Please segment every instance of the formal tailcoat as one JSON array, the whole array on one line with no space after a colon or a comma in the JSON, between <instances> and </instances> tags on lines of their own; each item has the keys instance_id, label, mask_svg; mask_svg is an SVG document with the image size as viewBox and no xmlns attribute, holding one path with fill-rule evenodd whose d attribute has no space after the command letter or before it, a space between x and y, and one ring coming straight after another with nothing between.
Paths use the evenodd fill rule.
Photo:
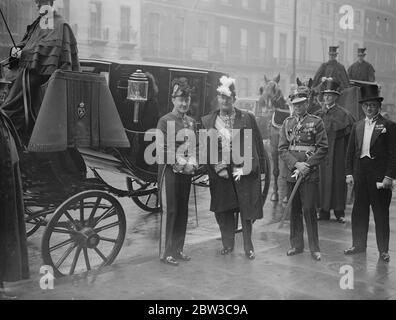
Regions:
<instances>
[{"instance_id":1,"label":"formal tailcoat","mask_svg":"<svg viewBox=\"0 0 396 320\"><path fill-rule=\"evenodd\" d=\"M379 115L375 125L370 144L370 154L373 159L373 168L378 182L382 182L385 176L396 179L396 123L386 119L381 115ZM358 182L360 171L359 163L362 151L365 127L365 121L364 119L354 124L349 141L347 154L346 175L353 175L356 183Z\"/></svg>"},{"instance_id":2,"label":"formal tailcoat","mask_svg":"<svg viewBox=\"0 0 396 320\"><path fill-rule=\"evenodd\" d=\"M242 219L247 220L254 220L263 218L263 200L261 188L261 174L266 166L265 161L269 158L265 156L266 152L264 148L263 141L255 119L254 115L248 112L237 109L235 109L236 113L233 130L241 129L240 148L242 153L244 149L244 130L248 129L252 129L252 169L250 174L242 176L240 181L234 183L232 177L226 179L219 177L215 170L214 165L209 162L208 168L210 183L211 201L210 210L217 213L231 211L234 209L239 209ZM215 129L216 120L221 111L217 110L202 118L202 122L205 129ZM231 177L233 165L231 164L229 172ZM208 148L208 162L210 159L210 148Z\"/></svg>"},{"instance_id":3,"label":"formal tailcoat","mask_svg":"<svg viewBox=\"0 0 396 320\"><path fill-rule=\"evenodd\" d=\"M341 84L340 85L340 86L342 90L349 87L349 78L347 72L345 68L342 64L335 60L333 60L322 64L316 73L313 82L313 86L316 87L321 84L323 76L324 77L328 78L332 78Z\"/></svg>"},{"instance_id":4,"label":"formal tailcoat","mask_svg":"<svg viewBox=\"0 0 396 320\"><path fill-rule=\"evenodd\" d=\"M325 108L321 115L327 134L329 147L327 156L320 166L320 208L327 212L331 209L341 211L345 209L346 199L345 166L346 153L350 134L354 123L354 117L346 110L337 104L329 109Z\"/></svg>"},{"instance_id":5,"label":"formal tailcoat","mask_svg":"<svg viewBox=\"0 0 396 320\"><path fill-rule=\"evenodd\" d=\"M361 62L357 61L349 67L348 72L349 78L352 80L357 80L361 81L374 82L375 80L375 70L374 68L369 62L365 61Z\"/></svg>"}]
</instances>

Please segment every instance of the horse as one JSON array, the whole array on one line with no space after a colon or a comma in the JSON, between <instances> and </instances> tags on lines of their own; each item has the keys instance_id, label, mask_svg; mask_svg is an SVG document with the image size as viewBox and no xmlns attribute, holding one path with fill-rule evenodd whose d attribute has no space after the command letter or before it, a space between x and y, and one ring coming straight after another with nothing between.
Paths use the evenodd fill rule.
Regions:
<instances>
[{"instance_id":1,"label":"horse","mask_svg":"<svg viewBox=\"0 0 396 320\"><path fill-rule=\"evenodd\" d=\"M264 75L265 82L265 86L260 89L260 93L262 93L259 99L259 105L262 109L270 111L271 117L268 124L270 133L271 154L273 162L273 178L274 176L273 192L270 199L275 202L279 202L279 196L278 189L279 191L278 180L280 172L279 165L279 155L278 148L280 133L284 120L290 116L291 112L288 104L279 86L280 74L272 80L270 80Z\"/></svg>"}]
</instances>

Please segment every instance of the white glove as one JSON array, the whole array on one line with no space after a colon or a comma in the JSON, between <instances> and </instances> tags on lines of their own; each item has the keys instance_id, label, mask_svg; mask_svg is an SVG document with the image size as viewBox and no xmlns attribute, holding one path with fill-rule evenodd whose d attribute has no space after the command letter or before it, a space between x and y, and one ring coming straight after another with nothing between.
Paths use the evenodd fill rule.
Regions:
<instances>
[{"instance_id":1,"label":"white glove","mask_svg":"<svg viewBox=\"0 0 396 320\"><path fill-rule=\"evenodd\" d=\"M242 168L238 168L233 170L233 175L234 179L236 182L240 181L241 177L245 174L243 174L243 170Z\"/></svg>"},{"instance_id":2,"label":"white glove","mask_svg":"<svg viewBox=\"0 0 396 320\"><path fill-rule=\"evenodd\" d=\"M11 57L19 59L21 56L22 52L21 48L17 47L13 47L11 50Z\"/></svg>"},{"instance_id":3,"label":"white glove","mask_svg":"<svg viewBox=\"0 0 396 320\"><path fill-rule=\"evenodd\" d=\"M293 173L292 178L296 178L294 179L298 180L298 178L300 174L301 173L297 170L296 169Z\"/></svg>"}]
</instances>

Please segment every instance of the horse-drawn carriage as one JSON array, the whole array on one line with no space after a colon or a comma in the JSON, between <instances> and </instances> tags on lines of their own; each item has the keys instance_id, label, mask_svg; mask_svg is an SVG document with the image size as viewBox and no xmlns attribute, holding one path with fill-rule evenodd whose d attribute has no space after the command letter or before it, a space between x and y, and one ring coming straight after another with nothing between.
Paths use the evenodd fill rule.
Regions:
<instances>
[{"instance_id":1,"label":"horse-drawn carriage","mask_svg":"<svg viewBox=\"0 0 396 320\"><path fill-rule=\"evenodd\" d=\"M172 109L170 98L171 83L174 78L186 77L192 89L190 115L199 122L202 117L216 107L216 90L221 73L212 71L160 64L94 60L81 60L82 73L57 71L43 89L43 98L39 105L40 110L31 110L36 119L27 152L21 154L27 231L28 237L40 229L44 229L41 247L43 262L53 268L55 276L70 275L112 264L121 248L126 234L126 223L125 212L117 198L129 197L144 211L162 214L161 189L157 184L158 172L156 165L149 165L144 159L144 153L149 142L144 141L145 131L156 127L158 119ZM115 188L100 175L103 170L122 175L126 179L125 189ZM267 195L271 175L263 174L263 198ZM206 172L202 167L194 180L197 186L208 186L200 179Z\"/></svg>"}]
</instances>

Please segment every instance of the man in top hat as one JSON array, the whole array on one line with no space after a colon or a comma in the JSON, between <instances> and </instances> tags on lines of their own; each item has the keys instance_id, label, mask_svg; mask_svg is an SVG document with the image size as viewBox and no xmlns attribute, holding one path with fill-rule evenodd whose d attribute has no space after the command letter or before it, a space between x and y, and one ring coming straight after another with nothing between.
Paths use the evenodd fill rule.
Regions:
<instances>
[{"instance_id":1,"label":"man in top hat","mask_svg":"<svg viewBox=\"0 0 396 320\"><path fill-rule=\"evenodd\" d=\"M326 157L320 166L320 200L319 205L320 211L319 216L319 220L330 220L330 210L334 210L335 217L339 223L345 223L345 210L347 190L347 186L345 182L345 158L350 134L355 121L352 115L345 109L336 102L340 94L339 82L329 78L324 81L322 87L322 91L324 102L324 107L321 113L321 117L324 123L328 138L329 149Z\"/></svg>"},{"instance_id":2,"label":"man in top hat","mask_svg":"<svg viewBox=\"0 0 396 320\"><path fill-rule=\"evenodd\" d=\"M375 82L375 70L374 68L369 62L365 61L366 52L366 48L358 48L358 61L357 61L349 67L348 72L348 73L350 80L356 80L370 82Z\"/></svg>"},{"instance_id":3,"label":"man in top hat","mask_svg":"<svg viewBox=\"0 0 396 320\"><path fill-rule=\"evenodd\" d=\"M316 73L313 82L313 86L314 88L318 87L321 83L323 78L332 78L337 81L340 85L340 89L341 91L349 87L349 78L347 72L345 68L342 64L337 61L338 51L338 46L331 46L329 49L329 61L322 64Z\"/></svg>"},{"instance_id":4,"label":"man in top hat","mask_svg":"<svg viewBox=\"0 0 396 320\"><path fill-rule=\"evenodd\" d=\"M303 216L305 219L308 236L309 246L313 259L317 261L321 260L316 212L317 196L319 177L318 167L325 157L328 150L328 145L327 136L322 118L307 113L309 104L308 99L310 90L306 87L299 87L291 98L294 110L293 116L286 119L283 124L280 134L279 150L281 158L285 161L288 171L287 178L289 195L296 186L297 179L303 179L292 201L290 221L290 236L291 248L287 253L288 257L300 254L304 251L304 242L303 235L304 231L303 222Z\"/></svg>"},{"instance_id":5,"label":"man in top hat","mask_svg":"<svg viewBox=\"0 0 396 320\"><path fill-rule=\"evenodd\" d=\"M185 240L188 218L188 205L191 186L191 179L197 167L196 153L192 153L190 148L186 153L180 154L178 152L181 147L190 141L190 134L196 135L196 120L186 115L190 108L191 98L191 88L186 78L177 78L172 81L172 98L173 110L159 119L157 127L163 134L165 140L159 144L160 151L157 154L164 152L163 164L159 159L159 183L163 175L166 195L166 231L165 250L161 258L162 263L174 266L178 266L180 261L189 261L190 257L183 252ZM169 137L175 141L167 141L169 129L176 135ZM185 139L181 142L178 138L182 133Z\"/></svg>"},{"instance_id":6,"label":"man in top hat","mask_svg":"<svg viewBox=\"0 0 396 320\"><path fill-rule=\"evenodd\" d=\"M71 28L65 20L53 9L53 11L48 13L53 15L53 20L48 20L46 15L40 13L39 17L29 26L22 40L16 47L12 48L10 54L14 60L11 65L16 73L16 77L8 96L5 102L1 107L11 119L19 133L24 138L28 139L32 129L34 122L33 112L34 106L30 105L30 100L33 105L38 98L40 86L45 83L54 72L58 69L79 71L79 63L77 47L77 42ZM39 11L44 6L53 7L54 0L34 0ZM27 86L26 92L24 94L24 81Z\"/></svg>"},{"instance_id":7,"label":"man in top hat","mask_svg":"<svg viewBox=\"0 0 396 320\"><path fill-rule=\"evenodd\" d=\"M252 238L252 228L253 220L263 219L263 199L261 191L261 173L264 172L266 155L261 135L257 124L254 115L246 111L235 108L236 97L235 80L224 76L220 79L221 85L217 88L219 109L202 118L202 124L207 131L216 133L215 138L218 138L219 144L208 143L210 147L208 151L208 170L210 185L211 200L210 209L215 215L221 234L223 247L220 252L223 256L231 254L234 250L235 240L236 214L240 213L243 236L243 244L246 257L250 260L256 259ZM237 155L243 155L244 162L236 161L234 149ZM251 131L250 140L244 137ZM249 155L246 155L248 149L250 149Z\"/></svg>"},{"instance_id":8,"label":"man in top hat","mask_svg":"<svg viewBox=\"0 0 396 320\"><path fill-rule=\"evenodd\" d=\"M353 243L351 248L344 251L345 255L349 255L366 252L367 243L367 235L369 228L370 205L374 215L377 244L381 261L390 262L389 247L390 228L389 223L389 207L391 202L393 181L396 177L396 124L382 117L380 113L383 98L379 96L379 89L377 85L366 85L361 88L361 102L366 118L358 122L353 126L348 147L346 171L346 182L355 186L355 199L352 214L352 233Z\"/></svg>"}]
</instances>

